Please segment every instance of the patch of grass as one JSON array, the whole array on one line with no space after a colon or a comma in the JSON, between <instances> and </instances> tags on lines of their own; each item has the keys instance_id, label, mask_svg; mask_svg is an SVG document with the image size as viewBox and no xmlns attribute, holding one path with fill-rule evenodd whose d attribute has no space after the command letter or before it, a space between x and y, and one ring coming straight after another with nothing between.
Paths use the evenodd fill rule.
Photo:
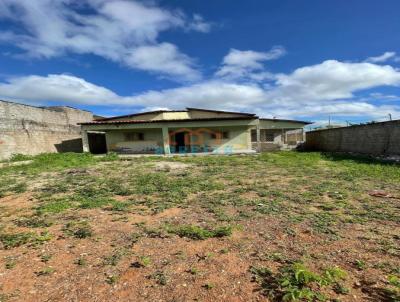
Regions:
<instances>
[{"instance_id":1,"label":"patch of grass","mask_svg":"<svg viewBox=\"0 0 400 302\"><path fill-rule=\"evenodd\" d=\"M16 193L22 193L26 192L28 188L26 183L25 182L21 182L19 183L18 183L14 186L12 187L12 191Z\"/></svg>"},{"instance_id":2,"label":"patch of grass","mask_svg":"<svg viewBox=\"0 0 400 302\"><path fill-rule=\"evenodd\" d=\"M9 249L17 247L23 245L27 243L32 239L34 235L32 233L26 232L21 232L23 233L19 233L9 234L11 233L5 234L7 233L0 234L0 241L2 244L4 249Z\"/></svg>"},{"instance_id":3,"label":"patch of grass","mask_svg":"<svg viewBox=\"0 0 400 302\"><path fill-rule=\"evenodd\" d=\"M108 179L107 182L108 191L116 195L123 196L127 196L132 194L132 191L125 185L121 182L121 179L117 178L113 179Z\"/></svg>"},{"instance_id":4,"label":"patch of grass","mask_svg":"<svg viewBox=\"0 0 400 302\"><path fill-rule=\"evenodd\" d=\"M60 197L62 198L57 198L49 202L45 202L39 205L36 209L36 210L39 215L50 214L56 214L64 212L66 210L73 208L74 206L73 202L67 197Z\"/></svg>"},{"instance_id":5,"label":"patch of grass","mask_svg":"<svg viewBox=\"0 0 400 302\"><path fill-rule=\"evenodd\" d=\"M113 202L111 206L106 209L108 210L116 212L127 212L131 208L132 204L127 202Z\"/></svg>"},{"instance_id":6,"label":"patch of grass","mask_svg":"<svg viewBox=\"0 0 400 302\"><path fill-rule=\"evenodd\" d=\"M79 222L71 221L73 222L69 222L64 226L63 230L67 235L72 236L79 239L82 239L90 237L94 234L91 227L87 221L77 221Z\"/></svg>"},{"instance_id":7,"label":"patch of grass","mask_svg":"<svg viewBox=\"0 0 400 302\"><path fill-rule=\"evenodd\" d=\"M135 262L130 265L133 267L138 267L136 268L146 267L150 266L152 262L150 257L148 256L142 256L140 257L139 257L138 261Z\"/></svg>"},{"instance_id":8,"label":"patch of grass","mask_svg":"<svg viewBox=\"0 0 400 302\"><path fill-rule=\"evenodd\" d=\"M44 153L39 155L31 157L32 163L26 165L20 166L11 166L0 169L0 175L3 174L19 172L23 172L29 175L34 175L46 171L60 171L65 169L70 168L84 167L99 161L98 159L91 154L87 153Z\"/></svg>"},{"instance_id":9,"label":"patch of grass","mask_svg":"<svg viewBox=\"0 0 400 302\"><path fill-rule=\"evenodd\" d=\"M366 263L362 260L356 259L354 262L355 267L359 270L364 270L366 267Z\"/></svg>"},{"instance_id":10,"label":"patch of grass","mask_svg":"<svg viewBox=\"0 0 400 302\"><path fill-rule=\"evenodd\" d=\"M229 226L223 226L212 229L205 229L201 227L194 225L181 225L179 226L167 226L166 228L167 232L175 234L181 237L184 237L196 240L204 240L209 238L220 237L231 236L233 227Z\"/></svg>"},{"instance_id":11,"label":"patch of grass","mask_svg":"<svg viewBox=\"0 0 400 302\"><path fill-rule=\"evenodd\" d=\"M295 263L281 267L277 273L275 274L267 268L260 268L252 267L250 270L254 277L253 281L255 281L259 283L264 294L273 301L324 301L327 299L320 289L326 286L333 286L338 284L338 282L346 278L347 273L337 267L326 269L321 275L309 270L303 263Z\"/></svg>"},{"instance_id":12,"label":"patch of grass","mask_svg":"<svg viewBox=\"0 0 400 302\"><path fill-rule=\"evenodd\" d=\"M15 258L16 257L8 256L6 257L5 258L5 268L9 270L13 269L16 266L17 262Z\"/></svg>"},{"instance_id":13,"label":"patch of grass","mask_svg":"<svg viewBox=\"0 0 400 302\"><path fill-rule=\"evenodd\" d=\"M203 288L204 288L208 290L210 290L214 288L215 286L215 284L209 282L205 284L204 283Z\"/></svg>"},{"instance_id":14,"label":"patch of grass","mask_svg":"<svg viewBox=\"0 0 400 302\"><path fill-rule=\"evenodd\" d=\"M311 216L311 225L314 231L318 232L316 233L321 233L331 235L335 237L338 235L337 231L333 228L336 224L336 220L334 215L333 215L329 213L324 212L320 213L313 213Z\"/></svg>"},{"instance_id":15,"label":"patch of grass","mask_svg":"<svg viewBox=\"0 0 400 302\"><path fill-rule=\"evenodd\" d=\"M41 245L46 242L51 240L53 236L52 235L50 232L46 231L41 231L40 234L33 236L32 241L31 239L32 245L36 246Z\"/></svg>"},{"instance_id":16,"label":"patch of grass","mask_svg":"<svg viewBox=\"0 0 400 302\"><path fill-rule=\"evenodd\" d=\"M105 265L116 266L122 258L126 255L127 255L128 251L123 249L119 249L119 250L114 251L111 255L104 257L103 261L103 265Z\"/></svg>"},{"instance_id":17,"label":"patch of grass","mask_svg":"<svg viewBox=\"0 0 400 302\"><path fill-rule=\"evenodd\" d=\"M36 216L31 216L27 217L22 217L14 221L17 226L35 228L43 228L51 226L53 223L53 221L52 221L46 217Z\"/></svg>"},{"instance_id":18,"label":"patch of grass","mask_svg":"<svg viewBox=\"0 0 400 302\"><path fill-rule=\"evenodd\" d=\"M42 254L40 258L41 258L41 262L47 263L47 262L51 260L52 256L51 254Z\"/></svg>"},{"instance_id":19,"label":"patch of grass","mask_svg":"<svg viewBox=\"0 0 400 302\"><path fill-rule=\"evenodd\" d=\"M2 180L0 176L0 198L8 195L11 193L23 193L27 191L28 187L26 182L19 182L12 178L11 177L3 179ZM1 172L0 175L1 177Z\"/></svg>"},{"instance_id":20,"label":"patch of grass","mask_svg":"<svg viewBox=\"0 0 400 302\"><path fill-rule=\"evenodd\" d=\"M87 265L87 261L86 258L85 258L81 256L82 257L77 258L74 262L76 265L81 266L85 266Z\"/></svg>"},{"instance_id":21,"label":"patch of grass","mask_svg":"<svg viewBox=\"0 0 400 302\"><path fill-rule=\"evenodd\" d=\"M196 275L200 273L199 269L195 267L193 267L189 269L188 272L193 275Z\"/></svg>"},{"instance_id":22,"label":"patch of grass","mask_svg":"<svg viewBox=\"0 0 400 302\"><path fill-rule=\"evenodd\" d=\"M115 161L119 160L119 157L117 153L113 152L109 152L105 155L103 156L98 160L103 161Z\"/></svg>"},{"instance_id":23,"label":"patch of grass","mask_svg":"<svg viewBox=\"0 0 400 302\"><path fill-rule=\"evenodd\" d=\"M83 209L90 209L102 207L112 204L114 201L112 198L99 196L99 197L82 198L80 197L76 199L78 199L80 204L79 207Z\"/></svg>"},{"instance_id":24,"label":"patch of grass","mask_svg":"<svg viewBox=\"0 0 400 302\"><path fill-rule=\"evenodd\" d=\"M106 275L106 283L111 285L116 284L119 279L119 275Z\"/></svg>"},{"instance_id":25,"label":"patch of grass","mask_svg":"<svg viewBox=\"0 0 400 302\"><path fill-rule=\"evenodd\" d=\"M47 276L53 274L55 271L56 270L52 267L47 267L43 269L34 273L38 276Z\"/></svg>"},{"instance_id":26,"label":"patch of grass","mask_svg":"<svg viewBox=\"0 0 400 302\"><path fill-rule=\"evenodd\" d=\"M389 275L387 278L387 280L389 284L390 287L386 288L385 291L387 296L392 300L389 301L400 301L400 277L396 275Z\"/></svg>"},{"instance_id":27,"label":"patch of grass","mask_svg":"<svg viewBox=\"0 0 400 302\"><path fill-rule=\"evenodd\" d=\"M19 154L13 154L9 160L10 162L25 161L33 159L33 156L29 155Z\"/></svg>"},{"instance_id":28,"label":"patch of grass","mask_svg":"<svg viewBox=\"0 0 400 302\"><path fill-rule=\"evenodd\" d=\"M155 279L158 284L163 286L167 284L168 280L167 276L166 275L163 271L157 271L151 275L150 274L150 278Z\"/></svg>"}]
</instances>

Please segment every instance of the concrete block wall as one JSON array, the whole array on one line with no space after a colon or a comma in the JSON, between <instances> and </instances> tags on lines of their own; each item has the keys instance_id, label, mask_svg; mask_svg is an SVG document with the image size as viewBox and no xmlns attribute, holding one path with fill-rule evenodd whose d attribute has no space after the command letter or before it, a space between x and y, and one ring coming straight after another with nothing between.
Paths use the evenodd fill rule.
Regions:
<instances>
[{"instance_id":1,"label":"concrete block wall","mask_svg":"<svg viewBox=\"0 0 400 302\"><path fill-rule=\"evenodd\" d=\"M0 159L6 159L10 157L14 154L21 154L34 155L46 152L82 152L81 130L78 122L88 122L93 120L93 116L91 112L76 109L68 107L37 107L4 101L0 101Z\"/></svg>"},{"instance_id":2,"label":"concrete block wall","mask_svg":"<svg viewBox=\"0 0 400 302\"><path fill-rule=\"evenodd\" d=\"M335 152L349 152L373 155L400 155L400 120L392 121L363 125L359 125L347 127L320 130L307 132L306 137L305 149L308 150Z\"/></svg>"}]
</instances>

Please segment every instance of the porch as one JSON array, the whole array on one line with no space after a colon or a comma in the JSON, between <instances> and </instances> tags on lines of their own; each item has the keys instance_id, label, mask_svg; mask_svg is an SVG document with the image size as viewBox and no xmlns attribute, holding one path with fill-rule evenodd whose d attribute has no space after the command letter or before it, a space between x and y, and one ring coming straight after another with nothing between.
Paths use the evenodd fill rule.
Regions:
<instances>
[{"instance_id":1,"label":"porch","mask_svg":"<svg viewBox=\"0 0 400 302\"><path fill-rule=\"evenodd\" d=\"M219 120L212 123L196 123L198 127L188 124L183 125L179 123L158 126L151 123L145 124L140 127L136 124L120 125L109 125L105 126L99 125L95 125L85 126L82 132L84 152L93 152L93 133L99 134L103 133L104 137L105 149L108 152L115 152L119 154L182 154L225 154L248 153L256 153L252 149L250 131L255 126L249 125L249 121L239 121L235 123L230 122L231 125L227 125Z\"/></svg>"}]
</instances>

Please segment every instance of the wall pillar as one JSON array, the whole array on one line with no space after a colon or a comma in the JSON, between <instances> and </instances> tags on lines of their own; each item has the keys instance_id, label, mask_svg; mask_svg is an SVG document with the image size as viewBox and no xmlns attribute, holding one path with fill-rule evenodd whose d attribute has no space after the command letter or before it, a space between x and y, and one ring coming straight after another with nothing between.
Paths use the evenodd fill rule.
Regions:
<instances>
[{"instance_id":1,"label":"wall pillar","mask_svg":"<svg viewBox=\"0 0 400 302\"><path fill-rule=\"evenodd\" d=\"M261 142L260 127L258 123L257 125L256 131L257 141L257 152L261 152Z\"/></svg>"},{"instance_id":2,"label":"wall pillar","mask_svg":"<svg viewBox=\"0 0 400 302\"><path fill-rule=\"evenodd\" d=\"M170 143L168 127L164 126L162 127L163 143L164 154L170 154Z\"/></svg>"},{"instance_id":3,"label":"wall pillar","mask_svg":"<svg viewBox=\"0 0 400 302\"><path fill-rule=\"evenodd\" d=\"M88 134L86 130L82 130L81 132L82 138L82 142L83 152L90 152L89 145Z\"/></svg>"}]
</instances>

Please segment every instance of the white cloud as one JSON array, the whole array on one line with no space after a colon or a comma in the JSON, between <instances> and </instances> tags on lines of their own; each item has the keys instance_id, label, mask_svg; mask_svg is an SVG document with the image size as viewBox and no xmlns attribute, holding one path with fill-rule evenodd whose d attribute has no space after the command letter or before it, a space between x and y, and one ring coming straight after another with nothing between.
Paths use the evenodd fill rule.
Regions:
<instances>
[{"instance_id":1,"label":"white cloud","mask_svg":"<svg viewBox=\"0 0 400 302\"><path fill-rule=\"evenodd\" d=\"M69 75L56 75L52 74L45 77L33 75L24 77L17 77L8 79L5 83L0 83L0 96L5 99L31 101L56 101L68 104L80 104L99 105L103 104L108 105L117 104L124 105L123 99L110 90L106 88L96 85L79 78Z\"/></svg>"},{"instance_id":2,"label":"white cloud","mask_svg":"<svg viewBox=\"0 0 400 302\"><path fill-rule=\"evenodd\" d=\"M211 30L212 24L208 22L206 22L202 16L198 14L194 14L193 17L193 21L187 25L186 30L192 30L205 33L209 32Z\"/></svg>"},{"instance_id":3,"label":"white cloud","mask_svg":"<svg viewBox=\"0 0 400 302\"><path fill-rule=\"evenodd\" d=\"M286 102L289 103L304 103L326 101L339 99L352 98L354 92L380 86L400 86L400 72L389 65L384 66L368 63L347 63L334 60L329 60L316 65L299 68L289 75L281 74L277 75L276 87L268 92L268 97L278 103Z\"/></svg>"},{"instance_id":4,"label":"white cloud","mask_svg":"<svg viewBox=\"0 0 400 302\"><path fill-rule=\"evenodd\" d=\"M235 79L248 78L257 81L259 81L272 78L272 74L264 70L263 61L274 60L279 58L286 54L286 50L280 46L276 46L267 52L258 52L250 50L244 51L234 49L230 49L229 53L223 59L222 65L215 75L222 78Z\"/></svg>"},{"instance_id":5,"label":"white cloud","mask_svg":"<svg viewBox=\"0 0 400 302\"><path fill-rule=\"evenodd\" d=\"M297 106L277 105L266 109L273 116L287 116L291 117L298 116L310 118L320 116L328 116L328 115L344 117L355 117L378 118L387 117L390 112L400 118L400 106L377 105L356 101L337 101L335 102L331 102L312 104Z\"/></svg>"},{"instance_id":6,"label":"white cloud","mask_svg":"<svg viewBox=\"0 0 400 302\"><path fill-rule=\"evenodd\" d=\"M197 107L249 112L254 112L265 117L321 119L321 116L346 117L344 118L361 117L375 119L380 119L391 113L394 118L400 118L400 106L391 100L382 99L381 95L371 94L366 98L358 98L356 92L386 85L400 87L400 71L390 66L384 66L368 63L347 63L330 60L316 65L299 68L289 74L281 74L275 75L276 80L270 86L252 82L240 83L232 81L220 80L210 80L184 86L157 91L152 90L130 96L121 96L106 88L86 81L80 78L70 75L29 76L12 78L0 83L0 97L7 99L33 101L55 101L70 104L84 104L108 106L112 108L119 106L126 108L160 108L181 109L185 107ZM376 99L380 101L379 105L372 102Z\"/></svg>"},{"instance_id":7,"label":"white cloud","mask_svg":"<svg viewBox=\"0 0 400 302\"><path fill-rule=\"evenodd\" d=\"M180 11L169 10L150 4L136 1L118 0L109 1L105 0L86 0L82 1L64 0L2 0L0 7L0 18L7 18L14 22L18 27L13 31L0 30L0 41L10 43L25 51L28 56L42 58L49 58L64 55L65 53L92 54L136 68L146 69L147 64L131 64L127 60L132 52L141 47L149 47L165 49L165 44L158 41L159 34L164 31L176 28L187 29L205 32L209 30L208 23L197 14L191 20ZM156 71L160 73L181 78L193 78L193 74L198 73L193 67L187 56L179 52L178 48L170 44L166 44L173 46L174 60L182 67L175 69L161 67L170 61L163 62L159 68L149 68L152 72ZM161 57L171 58L167 55Z\"/></svg>"},{"instance_id":8,"label":"white cloud","mask_svg":"<svg viewBox=\"0 0 400 302\"><path fill-rule=\"evenodd\" d=\"M161 43L161 44L149 46L141 46L133 49L125 59L126 63L130 66L134 68L155 72L162 72L166 71L170 74L184 77L188 80L198 80L201 76L199 72L193 67L193 60L181 53L179 51L175 45L168 43Z\"/></svg>"},{"instance_id":9,"label":"white cloud","mask_svg":"<svg viewBox=\"0 0 400 302\"><path fill-rule=\"evenodd\" d=\"M398 61L400 58L396 56L396 52L386 52L382 54L382 55L374 57L370 57L366 59L366 62L377 63L382 63L387 61L391 59L395 61Z\"/></svg>"}]
</instances>

